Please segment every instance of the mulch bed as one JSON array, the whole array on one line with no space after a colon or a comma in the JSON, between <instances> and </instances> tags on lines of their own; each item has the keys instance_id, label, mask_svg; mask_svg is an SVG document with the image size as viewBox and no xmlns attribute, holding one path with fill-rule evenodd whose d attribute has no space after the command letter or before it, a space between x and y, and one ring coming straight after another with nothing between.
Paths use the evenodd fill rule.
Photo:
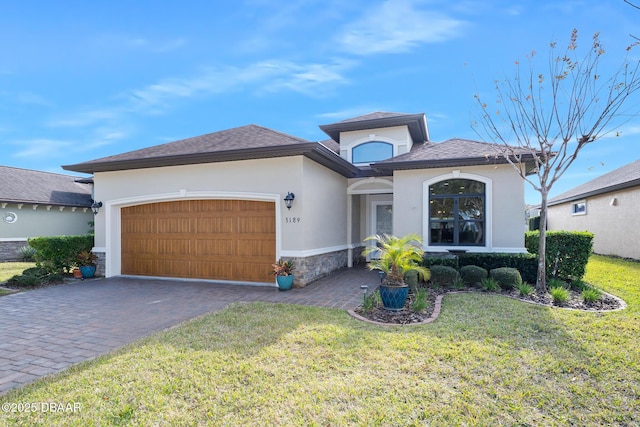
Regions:
<instances>
[{"instance_id":1,"label":"mulch bed","mask_svg":"<svg viewBox=\"0 0 640 427\"><path fill-rule=\"evenodd\" d=\"M485 292L474 288L469 287L460 289L426 288L429 305L425 311L418 313L410 309L414 295L410 295L402 311L389 311L380 306L367 313L363 311L361 306L353 310L358 315L368 320L385 324L395 324L402 325L423 323L432 317L436 306L435 302L437 297L452 292ZM580 292L572 290L569 300L564 305L554 305L550 293L540 294L534 293L528 296L521 296L516 288L508 291L492 292L498 294L528 302L553 307L558 307L588 311L605 311L616 310L626 307L623 301L609 294L603 293L599 301L592 304L586 304L583 300Z\"/></svg>"}]
</instances>

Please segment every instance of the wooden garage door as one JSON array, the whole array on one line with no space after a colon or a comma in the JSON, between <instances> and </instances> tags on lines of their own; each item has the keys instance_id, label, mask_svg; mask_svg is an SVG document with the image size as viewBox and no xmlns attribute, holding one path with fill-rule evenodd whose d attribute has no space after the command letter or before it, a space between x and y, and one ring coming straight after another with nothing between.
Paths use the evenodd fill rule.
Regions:
<instances>
[{"instance_id":1,"label":"wooden garage door","mask_svg":"<svg viewBox=\"0 0 640 427\"><path fill-rule=\"evenodd\" d=\"M122 274L150 276L190 278L259 282L273 282L270 270L275 258L275 204L271 202L232 200L189 200L185 201L154 203L123 208L121 212Z\"/></svg>"}]
</instances>

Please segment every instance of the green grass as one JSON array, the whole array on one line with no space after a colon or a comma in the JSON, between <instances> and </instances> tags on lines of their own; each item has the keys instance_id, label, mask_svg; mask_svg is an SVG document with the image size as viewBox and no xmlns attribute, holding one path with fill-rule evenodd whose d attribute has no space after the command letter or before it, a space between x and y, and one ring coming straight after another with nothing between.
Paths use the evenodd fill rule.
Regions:
<instances>
[{"instance_id":1,"label":"green grass","mask_svg":"<svg viewBox=\"0 0 640 427\"><path fill-rule=\"evenodd\" d=\"M596 256L591 258L585 280L626 300L627 310L608 313L579 312L540 306L481 292L446 295L440 317L433 324L408 327L379 327L354 320L342 311L299 306L259 303L232 306L223 311L207 315L141 341L105 357L69 369L62 374L0 397L0 402L78 402L82 410L75 413L46 413L0 414L0 426L4 415L8 425L167 425L296 426L321 425L394 426L461 425L498 426L531 425L630 426L640 424L640 264Z\"/></svg>"},{"instance_id":2,"label":"green grass","mask_svg":"<svg viewBox=\"0 0 640 427\"><path fill-rule=\"evenodd\" d=\"M29 262L0 262L0 284L6 281L15 275L19 275L26 269L35 266L35 263Z\"/></svg>"}]
</instances>

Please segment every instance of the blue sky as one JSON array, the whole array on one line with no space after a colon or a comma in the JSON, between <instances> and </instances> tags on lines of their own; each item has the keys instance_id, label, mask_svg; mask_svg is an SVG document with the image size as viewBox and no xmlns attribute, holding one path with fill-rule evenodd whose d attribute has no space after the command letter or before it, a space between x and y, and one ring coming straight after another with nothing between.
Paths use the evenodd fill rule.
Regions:
<instances>
[{"instance_id":1,"label":"blue sky","mask_svg":"<svg viewBox=\"0 0 640 427\"><path fill-rule=\"evenodd\" d=\"M623 61L624 48L632 42L630 34L640 35L640 12L620 0L588 1L441 1L399 0L376 1L342 0L135 1L113 1L7 2L0 13L0 165L64 173L60 166L252 123L314 141L327 139L317 126L376 111L425 112L432 141L443 141L453 137L479 139L470 124L479 117L473 94L492 95L494 80L513 75L514 63L533 49L544 53L550 41L566 42L575 27L585 42L598 30L611 62ZM637 159L640 122L636 117L620 128L621 137L604 139L583 152L581 157L554 188L553 196ZM535 192L527 190L527 202L538 202Z\"/></svg>"}]
</instances>

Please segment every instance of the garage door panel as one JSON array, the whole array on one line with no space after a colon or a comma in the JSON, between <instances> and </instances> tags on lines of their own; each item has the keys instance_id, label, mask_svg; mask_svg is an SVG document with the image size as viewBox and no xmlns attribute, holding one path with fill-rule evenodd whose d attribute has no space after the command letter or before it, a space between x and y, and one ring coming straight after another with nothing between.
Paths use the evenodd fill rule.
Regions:
<instances>
[{"instance_id":1,"label":"garage door panel","mask_svg":"<svg viewBox=\"0 0 640 427\"><path fill-rule=\"evenodd\" d=\"M125 253L154 254L157 253L157 239L141 239L131 239L123 240L122 245L122 251Z\"/></svg>"},{"instance_id":2,"label":"garage door panel","mask_svg":"<svg viewBox=\"0 0 640 427\"><path fill-rule=\"evenodd\" d=\"M195 241L195 256L234 256L234 250L235 244L234 240L230 239L220 240L201 240L199 239Z\"/></svg>"},{"instance_id":3,"label":"garage door panel","mask_svg":"<svg viewBox=\"0 0 640 427\"><path fill-rule=\"evenodd\" d=\"M187 255L191 253L191 239L158 239L158 254L163 255Z\"/></svg>"},{"instance_id":4,"label":"garage door panel","mask_svg":"<svg viewBox=\"0 0 640 427\"><path fill-rule=\"evenodd\" d=\"M237 279L232 279L234 276L233 262L215 261L194 261L195 269L195 276L201 278L217 278L221 280L239 280Z\"/></svg>"},{"instance_id":5,"label":"garage door panel","mask_svg":"<svg viewBox=\"0 0 640 427\"><path fill-rule=\"evenodd\" d=\"M235 233L235 218L221 217L196 217L195 220L196 228L195 226L195 231L199 233Z\"/></svg>"},{"instance_id":6,"label":"garage door panel","mask_svg":"<svg viewBox=\"0 0 640 427\"><path fill-rule=\"evenodd\" d=\"M239 281L272 282L271 265L275 259L275 202L226 200L182 200L174 202L164 202L123 208L121 212L122 228L122 273L126 274Z\"/></svg>"},{"instance_id":7,"label":"garage door panel","mask_svg":"<svg viewBox=\"0 0 640 427\"><path fill-rule=\"evenodd\" d=\"M157 227L156 229L157 222L155 218L134 217L130 217L125 220L123 219L121 227L123 233L157 233Z\"/></svg>"},{"instance_id":8,"label":"garage door panel","mask_svg":"<svg viewBox=\"0 0 640 427\"><path fill-rule=\"evenodd\" d=\"M253 216L248 217L242 217L238 219L238 233L254 233L258 232L263 233L271 233L275 234L275 219L270 217L269 218Z\"/></svg>"},{"instance_id":9,"label":"garage door panel","mask_svg":"<svg viewBox=\"0 0 640 427\"><path fill-rule=\"evenodd\" d=\"M192 233L191 225L191 221L189 217L169 218L160 217L157 221L158 233L162 234L165 233L188 234Z\"/></svg>"},{"instance_id":10,"label":"garage door panel","mask_svg":"<svg viewBox=\"0 0 640 427\"><path fill-rule=\"evenodd\" d=\"M157 267L157 273L153 275L175 277L189 277L191 270L191 261L187 260L166 259L158 260Z\"/></svg>"}]
</instances>

